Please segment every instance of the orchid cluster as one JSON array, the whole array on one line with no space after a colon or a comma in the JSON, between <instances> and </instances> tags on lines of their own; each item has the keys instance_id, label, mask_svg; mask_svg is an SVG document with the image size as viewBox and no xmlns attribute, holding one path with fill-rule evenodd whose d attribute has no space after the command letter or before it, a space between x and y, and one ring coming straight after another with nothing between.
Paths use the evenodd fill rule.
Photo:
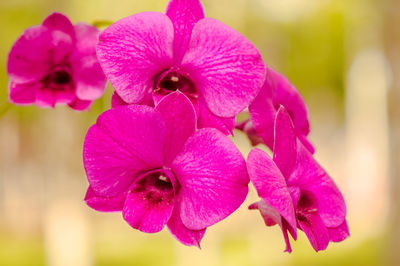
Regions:
<instances>
[{"instance_id":1,"label":"orchid cluster","mask_svg":"<svg viewBox=\"0 0 400 266\"><path fill-rule=\"evenodd\" d=\"M248 209L258 209L267 226L278 224L281 228L286 244L286 251L291 252L289 234L296 241L298 229L306 234L315 251L325 250L329 243L342 241L349 236L344 199L334 182L313 157L314 147L307 138L310 131L307 107L301 95L288 79L265 64L257 48L241 34L217 20L205 17L203 8L199 0L170 0L165 13L144 12L121 19L101 32L94 27L81 23L74 26L64 15L57 13L50 15L41 25L27 29L11 49L8 62L9 86L9 100L15 104L36 104L41 107L53 107L57 104L67 104L75 110L84 110L103 94L107 79L114 88L111 109L102 113L88 131L84 141L83 159L89 185L85 198L87 205L101 212L122 212L123 219L132 227L146 233L159 232L166 226L181 244L199 246L207 228L226 218L240 207L247 195L249 181L255 188L261 200L251 205ZM265 145L273 151L272 158L262 150L254 148L246 160L228 136L233 134L235 128L247 134L253 146ZM248 120L236 124L235 116L247 108L250 115Z\"/></svg>"}]
</instances>

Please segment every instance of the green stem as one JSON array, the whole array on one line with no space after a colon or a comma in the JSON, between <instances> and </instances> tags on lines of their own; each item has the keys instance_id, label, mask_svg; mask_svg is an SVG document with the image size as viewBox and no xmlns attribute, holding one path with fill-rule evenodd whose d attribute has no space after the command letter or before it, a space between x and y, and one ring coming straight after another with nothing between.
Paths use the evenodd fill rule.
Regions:
<instances>
[{"instance_id":1,"label":"green stem","mask_svg":"<svg viewBox=\"0 0 400 266\"><path fill-rule=\"evenodd\" d=\"M7 102L7 103L0 105L0 118L4 116L12 107L13 105Z\"/></svg>"},{"instance_id":2,"label":"green stem","mask_svg":"<svg viewBox=\"0 0 400 266\"><path fill-rule=\"evenodd\" d=\"M97 28L100 28L107 27L114 23L113 21L105 20L97 20L93 22L92 25Z\"/></svg>"}]
</instances>

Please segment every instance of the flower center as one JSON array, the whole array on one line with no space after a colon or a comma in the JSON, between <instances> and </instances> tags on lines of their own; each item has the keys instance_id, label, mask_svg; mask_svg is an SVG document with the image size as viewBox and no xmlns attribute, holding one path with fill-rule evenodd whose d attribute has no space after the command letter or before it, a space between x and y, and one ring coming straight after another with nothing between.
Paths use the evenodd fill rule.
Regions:
<instances>
[{"instance_id":1,"label":"flower center","mask_svg":"<svg viewBox=\"0 0 400 266\"><path fill-rule=\"evenodd\" d=\"M49 74L42 79L42 83L45 88L48 88L54 91L59 91L72 88L72 77L68 68L66 67L55 67Z\"/></svg>"},{"instance_id":2,"label":"flower center","mask_svg":"<svg viewBox=\"0 0 400 266\"><path fill-rule=\"evenodd\" d=\"M305 221L308 220L309 215L318 211L317 206L317 202L315 198L311 193L302 191L299 200L296 210L296 218L301 221Z\"/></svg>"},{"instance_id":3,"label":"flower center","mask_svg":"<svg viewBox=\"0 0 400 266\"><path fill-rule=\"evenodd\" d=\"M193 83L193 82L178 71L172 70L167 70L156 76L154 86L154 93L161 95L166 95L170 93L178 90L180 91L190 98L197 98L197 92Z\"/></svg>"},{"instance_id":4,"label":"flower center","mask_svg":"<svg viewBox=\"0 0 400 266\"><path fill-rule=\"evenodd\" d=\"M165 201L169 202L173 199L177 189L176 190L177 185L175 185L176 180L172 172L168 172L160 170L157 170L146 174L138 179L134 185L133 192L142 194L143 199L155 204L160 203Z\"/></svg>"},{"instance_id":5,"label":"flower center","mask_svg":"<svg viewBox=\"0 0 400 266\"><path fill-rule=\"evenodd\" d=\"M67 71L63 70L59 70L52 73L52 81L54 84L63 85L70 83L72 79L70 75Z\"/></svg>"}]
</instances>

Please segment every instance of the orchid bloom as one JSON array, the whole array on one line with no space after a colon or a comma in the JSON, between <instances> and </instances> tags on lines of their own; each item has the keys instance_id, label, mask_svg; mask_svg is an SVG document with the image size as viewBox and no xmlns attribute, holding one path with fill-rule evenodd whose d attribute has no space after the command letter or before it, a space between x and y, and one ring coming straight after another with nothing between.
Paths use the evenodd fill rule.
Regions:
<instances>
[{"instance_id":1,"label":"orchid bloom","mask_svg":"<svg viewBox=\"0 0 400 266\"><path fill-rule=\"evenodd\" d=\"M244 159L231 140L218 130L210 128L196 129L195 111L189 99L180 92L174 92L163 98L154 109L144 105L132 105L113 108L101 114L95 125L90 128L85 138L83 158L85 168L90 186L85 197L86 203L94 209L101 211L122 211L123 217L132 227L144 232L153 233L160 231L166 224L174 236L185 245L199 245L206 228L224 219L241 205L247 194L249 180Z\"/></svg>"},{"instance_id":2,"label":"orchid bloom","mask_svg":"<svg viewBox=\"0 0 400 266\"><path fill-rule=\"evenodd\" d=\"M346 221L346 206L342 195L336 185L324 170L314 159L312 155L298 138L291 119L285 108L281 106L276 114L273 160L264 152L258 149L253 149L248 156L247 165L249 176L261 199L262 200L249 206L249 208L259 210L267 226L279 224L282 230L286 244L286 251L291 252L291 247L288 235L288 231L296 241L296 232L297 228L301 229L307 236L313 248L317 251L326 249L330 241L337 242L341 241L348 237L349 233Z\"/></svg>"},{"instance_id":3,"label":"orchid bloom","mask_svg":"<svg viewBox=\"0 0 400 266\"><path fill-rule=\"evenodd\" d=\"M96 44L99 32L95 27L82 23L73 26L68 18L59 13L53 13L46 18L41 25L28 28L14 44L9 54L7 69L10 80L9 85L9 101L18 105L26 105L35 104L41 107L53 107L57 104L68 104L73 110L86 110L95 99L99 98L105 92L106 78L97 60L96 53Z\"/></svg>"},{"instance_id":4,"label":"orchid bloom","mask_svg":"<svg viewBox=\"0 0 400 266\"><path fill-rule=\"evenodd\" d=\"M139 13L117 21L105 30L100 36L97 51L100 63L106 75L120 97L126 104L141 104L151 98L156 104L166 95L175 91L179 91L185 94L194 105L198 119L197 124L198 128L209 127L217 128L226 134L231 134L234 127L234 117L242 110L246 108L257 95L265 79L266 68L259 52L254 45L243 36L231 28L212 18L205 18L203 9L199 0L171 0L166 9L166 14L155 12L147 12Z\"/></svg>"},{"instance_id":5,"label":"orchid bloom","mask_svg":"<svg viewBox=\"0 0 400 266\"><path fill-rule=\"evenodd\" d=\"M249 107L250 119L243 122L237 125L236 128L245 132L254 146L260 143L265 143L269 148L273 149L274 139L274 125L275 117L280 105L283 105L292 118L295 128L296 135L307 149L312 153L314 153L314 147L306 138L310 131L307 107L304 100L294 85L290 83L288 79L283 75L277 72L270 67L267 67L267 77L264 85L256 98Z\"/></svg>"}]
</instances>

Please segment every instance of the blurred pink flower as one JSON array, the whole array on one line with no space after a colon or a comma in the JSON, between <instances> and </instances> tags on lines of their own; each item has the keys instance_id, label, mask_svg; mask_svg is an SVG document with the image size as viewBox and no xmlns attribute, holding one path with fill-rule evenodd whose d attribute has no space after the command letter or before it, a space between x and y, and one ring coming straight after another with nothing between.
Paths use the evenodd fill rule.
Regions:
<instances>
[{"instance_id":1,"label":"blurred pink flower","mask_svg":"<svg viewBox=\"0 0 400 266\"><path fill-rule=\"evenodd\" d=\"M103 94L106 83L106 79L97 60L95 48L99 32L95 27L85 24L79 23L73 26L67 17L59 13L53 13L46 18L41 25L28 28L14 44L9 54L7 67L9 79L9 101L18 105L36 104L40 107L53 107L57 104L68 104L73 110L86 110L92 102Z\"/></svg>"},{"instance_id":2,"label":"blurred pink flower","mask_svg":"<svg viewBox=\"0 0 400 266\"><path fill-rule=\"evenodd\" d=\"M291 248L288 235L288 231L296 241L297 235L297 227L305 233L314 249L317 251L326 249L330 241L337 242L341 241L350 236L345 218L346 214L346 206L342 195L336 185L328 175L314 159L312 155L297 138L291 119L284 107L279 107L275 123L275 139L273 160L264 152L258 149L253 149L248 156L247 165L249 176L261 199L262 200L249 206L250 209L259 209L267 226L279 224L282 230L286 244L286 251L291 252Z\"/></svg>"},{"instance_id":3,"label":"blurred pink flower","mask_svg":"<svg viewBox=\"0 0 400 266\"><path fill-rule=\"evenodd\" d=\"M264 85L254 101L249 105L250 119L243 122L237 125L236 128L245 132L254 146L260 143L264 143L272 150L274 143L274 124L276 113L280 105L283 105L292 118L295 128L296 135L307 149L312 153L314 153L314 147L306 138L310 131L309 126L307 107L304 100L294 85L290 83L288 79L283 75L277 72L270 67L267 67L267 77Z\"/></svg>"},{"instance_id":4,"label":"blurred pink flower","mask_svg":"<svg viewBox=\"0 0 400 266\"><path fill-rule=\"evenodd\" d=\"M241 205L247 194L249 180L244 159L239 151L229 138L216 129L206 128L196 131L196 119L194 109L190 101L185 95L178 91L171 93L160 101L155 109L144 105L133 105L116 107L105 112L98 118L97 123L90 128L85 138L83 155L85 168L90 186L85 197L86 203L94 209L101 211L122 211L123 217L132 227L144 232L153 233L160 231L166 224L174 236L185 245L199 245L206 228L224 219Z\"/></svg>"},{"instance_id":5,"label":"blurred pink flower","mask_svg":"<svg viewBox=\"0 0 400 266\"><path fill-rule=\"evenodd\" d=\"M155 12L144 12L127 17L114 23L101 34L97 48L100 63L105 73L123 102L137 104L146 103L150 96L156 104L165 95L178 90L185 94L191 101L195 107L198 118L197 124L199 128L208 127L214 127L226 134L231 134L234 127L234 118L241 110L245 109L256 96L264 82L266 69L260 54L251 42L233 29L214 19L204 17L204 11L199 0L170 0L166 10L166 14Z\"/></svg>"}]
</instances>

